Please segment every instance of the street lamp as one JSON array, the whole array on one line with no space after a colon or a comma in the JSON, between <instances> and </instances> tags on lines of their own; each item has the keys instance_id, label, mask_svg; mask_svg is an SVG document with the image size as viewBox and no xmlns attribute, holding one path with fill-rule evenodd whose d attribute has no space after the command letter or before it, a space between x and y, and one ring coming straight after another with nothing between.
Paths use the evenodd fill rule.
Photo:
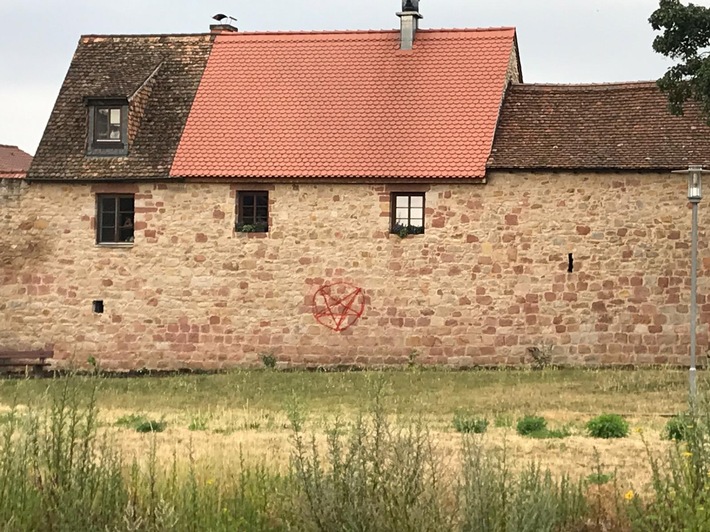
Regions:
<instances>
[{"instance_id":1,"label":"street lamp","mask_svg":"<svg viewBox=\"0 0 710 532\"><path fill-rule=\"evenodd\" d=\"M690 362L689 379L690 397L691 409L695 409L697 396L696 343L697 301L697 259L698 237L698 205L702 198L702 174L707 172L699 165L690 165L688 170L675 171L674 173L683 173L687 174L688 180L688 201L692 204L691 255L691 294L690 317Z\"/></svg>"}]
</instances>

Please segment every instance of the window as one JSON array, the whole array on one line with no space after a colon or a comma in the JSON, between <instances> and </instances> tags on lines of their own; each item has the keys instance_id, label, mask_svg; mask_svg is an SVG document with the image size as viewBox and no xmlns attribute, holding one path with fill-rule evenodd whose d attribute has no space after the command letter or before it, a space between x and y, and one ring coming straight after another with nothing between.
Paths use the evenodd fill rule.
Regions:
<instances>
[{"instance_id":1,"label":"window","mask_svg":"<svg viewBox=\"0 0 710 532\"><path fill-rule=\"evenodd\" d=\"M424 221L425 197L424 193L393 193L391 200L391 233L398 234L402 236L410 234L424 234Z\"/></svg>"},{"instance_id":2,"label":"window","mask_svg":"<svg viewBox=\"0 0 710 532\"><path fill-rule=\"evenodd\" d=\"M268 232L268 223L269 205L268 192L265 191L261 192L238 192L238 211L236 231L248 233L259 232Z\"/></svg>"},{"instance_id":3,"label":"window","mask_svg":"<svg viewBox=\"0 0 710 532\"><path fill-rule=\"evenodd\" d=\"M119 143L122 142L122 121L121 116L122 112L121 107L99 107L95 107L94 128L94 141L99 144L109 142Z\"/></svg>"},{"instance_id":4,"label":"window","mask_svg":"<svg viewBox=\"0 0 710 532\"><path fill-rule=\"evenodd\" d=\"M92 99L88 101L89 117L88 146L88 155L109 156L119 156L127 154L128 144L128 128L127 124L128 114L128 101L119 99L103 100Z\"/></svg>"},{"instance_id":5,"label":"window","mask_svg":"<svg viewBox=\"0 0 710 532\"><path fill-rule=\"evenodd\" d=\"M98 207L97 224L97 241L99 244L104 243L130 243L134 241L134 195L99 195L97 198Z\"/></svg>"}]
</instances>

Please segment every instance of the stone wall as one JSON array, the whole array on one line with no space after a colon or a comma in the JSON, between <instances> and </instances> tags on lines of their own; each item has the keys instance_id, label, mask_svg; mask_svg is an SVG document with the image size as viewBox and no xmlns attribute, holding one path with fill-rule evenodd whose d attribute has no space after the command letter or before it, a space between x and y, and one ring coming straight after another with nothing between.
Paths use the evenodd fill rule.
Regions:
<instances>
[{"instance_id":1,"label":"stone wall","mask_svg":"<svg viewBox=\"0 0 710 532\"><path fill-rule=\"evenodd\" d=\"M0 232L26 252L0 263L0 348L25 349L54 345L60 364L72 359L81 364L94 355L106 369L157 368L214 368L259 364L259 353L274 353L282 365L405 364L411 355L424 363L464 366L522 363L528 347L554 344L555 362L573 364L688 363L689 243L690 216L682 178L661 174L491 174L487 184L428 185L303 184L155 183L108 185L31 183L23 186L21 195L0 195ZM95 244L95 193L136 193L135 244L102 247ZM313 315L314 296L322 286L341 281L363 290L364 315L341 333L324 326ZM402 238L388 233L391 191L426 191L426 234ZM269 235L234 233L236 190L269 189L271 215ZM699 353L704 354L708 342L710 258L705 231L700 232ZM103 300L105 313L93 313L93 300ZM574 273L567 273L569 253L574 257Z\"/></svg>"}]
</instances>

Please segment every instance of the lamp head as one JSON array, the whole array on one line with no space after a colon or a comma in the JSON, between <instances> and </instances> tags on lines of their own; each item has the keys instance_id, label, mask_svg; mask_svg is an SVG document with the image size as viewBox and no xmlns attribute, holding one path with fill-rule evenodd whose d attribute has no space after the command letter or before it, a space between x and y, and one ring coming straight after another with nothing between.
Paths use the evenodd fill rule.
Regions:
<instances>
[{"instance_id":1,"label":"lamp head","mask_svg":"<svg viewBox=\"0 0 710 532\"><path fill-rule=\"evenodd\" d=\"M688 170L688 199L690 202L697 203L702 199L702 178L703 170L702 166L696 165L691 165Z\"/></svg>"}]
</instances>

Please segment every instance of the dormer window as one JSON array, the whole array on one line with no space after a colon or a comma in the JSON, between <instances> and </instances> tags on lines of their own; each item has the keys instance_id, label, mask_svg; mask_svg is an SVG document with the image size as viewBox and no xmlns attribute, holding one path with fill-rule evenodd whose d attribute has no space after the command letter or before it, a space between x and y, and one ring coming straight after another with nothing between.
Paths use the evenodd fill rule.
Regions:
<instances>
[{"instance_id":1,"label":"dormer window","mask_svg":"<svg viewBox=\"0 0 710 532\"><path fill-rule=\"evenodd\" d=\"M127 154L128 145L127 141L128 131L128 102L124 99L101 100L95 99L88 99L89 122L87 155L108 156L119 156Z\"/></svg>"},{"instance_id":2,"label":"dormer window","mask_svg":"<svg viewBox=\"0 0 710 532\"><path fill-rule=\"evenodd\" d=\"M121 142L122 138L122 132L121 107L95 107L95 114L94 129L95 140L98 144L105 142Z\"/></svg>"}]
</instances>

